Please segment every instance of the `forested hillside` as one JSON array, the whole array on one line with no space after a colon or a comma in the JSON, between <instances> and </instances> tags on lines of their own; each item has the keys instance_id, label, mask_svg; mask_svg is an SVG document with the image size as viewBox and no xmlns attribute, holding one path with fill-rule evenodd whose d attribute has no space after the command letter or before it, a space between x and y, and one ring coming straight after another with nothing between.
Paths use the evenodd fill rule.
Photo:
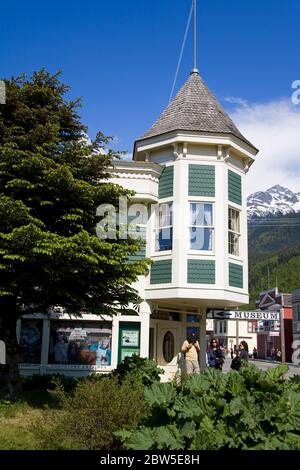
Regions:
<instances>
[{"instance_id":1,"label":"forested hillside","mask_svg":"<svg viewBox=\"0 0 300 470\"><path fill-rule=\"evenodd\" d=\"M287 293L296 288L300 288L300 214L289 215L285 216L264 218L260 223L253 225L250 221L248 230L249 248L249 279L250 301L250 308L255 308L255 300L257 300L261 291L277 286L279 291Z\"/></svg>"}]
</instances>

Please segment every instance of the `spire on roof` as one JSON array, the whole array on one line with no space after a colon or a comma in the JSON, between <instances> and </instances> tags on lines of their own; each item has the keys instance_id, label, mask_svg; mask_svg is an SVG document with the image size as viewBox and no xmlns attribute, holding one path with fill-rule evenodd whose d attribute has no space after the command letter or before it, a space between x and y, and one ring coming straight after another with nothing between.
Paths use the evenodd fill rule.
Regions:
<instances>
[{"instance_id":1,"label":"spire on roof","mask_svg":"<svg viewBox=\"0 0 300 470\"><path fill-rule=\"evenodd\" d=\"M138 139L138 141L170 132L178 130L197 131L211 133L221 133L234 135L252 147L254 146L242 135L226 112L222 108L214 96L210 91L200 76L198 70L194 68L186 82L157 120L147 132Z\"/></svg>"}]
</instances>

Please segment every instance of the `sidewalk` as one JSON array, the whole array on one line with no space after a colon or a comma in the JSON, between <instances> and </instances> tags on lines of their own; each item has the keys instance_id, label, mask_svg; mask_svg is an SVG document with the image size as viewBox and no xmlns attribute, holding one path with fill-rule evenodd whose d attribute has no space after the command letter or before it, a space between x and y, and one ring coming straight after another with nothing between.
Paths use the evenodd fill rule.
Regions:
<instances>
[{"instance_id":1,"label":"sidewalk","mask_svg":"<svg viewBox=\"0 0 300 470\"><path fill-rule=\"evenodd\" d=\"M258 362L264 362L272 364L278 365L282 363L281 361L276 361L269 359L254 359L252 358L248 360L253 363ZM290 366L295 367L299 367L299 364L296 364L288 362L284 362L284 364L288 365L290 368Z\"/></svg>"}]
</instances>

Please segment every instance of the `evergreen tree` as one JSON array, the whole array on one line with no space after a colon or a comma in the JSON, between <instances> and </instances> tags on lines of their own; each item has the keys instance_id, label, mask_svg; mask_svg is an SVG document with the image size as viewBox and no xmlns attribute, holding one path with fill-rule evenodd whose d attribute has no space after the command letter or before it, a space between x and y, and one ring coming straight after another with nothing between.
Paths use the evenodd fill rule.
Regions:
<instances>
[{"instance_id":1,"label":"evergreen tree","mask_svg":"<svg viewBox=\"0 0 300 470\"><path fill-rule=\"evenodd\" d=\"M23 76L6 80L6 105L0 105L0 338L5 340L7 351L7 365L1 368L0 380L8 395L13 398L16 394L19 382L17 373L19 358L16 336L16 321L22 314L32 312L45 312L53 306L60 305L68 312L78 316L85 312L96 314L112 314L138 300L136 291L129 286L147 267L146 261L127 263L128 256L139 249L140 242L132 239L102 240L97 237L95 228L97 223L96 208L103 203L110 203L117 207L119 196L129 194L125 190L106 181L113 158L118 158L121 154L105 149L111 139L99 133L92 143L86 138L87 128L82 124L78 111L80 101L70 101L65 97L70 88L62 83L58 74L53 75L42 69L29 78Z\"/></svg>"}]
</instances>

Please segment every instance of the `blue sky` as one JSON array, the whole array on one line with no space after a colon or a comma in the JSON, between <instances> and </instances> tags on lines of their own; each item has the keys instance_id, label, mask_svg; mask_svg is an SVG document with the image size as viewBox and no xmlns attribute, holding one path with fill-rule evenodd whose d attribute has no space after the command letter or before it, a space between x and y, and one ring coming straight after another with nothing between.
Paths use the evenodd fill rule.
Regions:
<instances>
[{"instance_id":1,"label":"blue sky","mask_svg":"<svg viewBox=\"0 0 300 470\"><path fill-rule=\"evenodd\" d=\"M97 130L116 137L115 147L131 153L134 140L149 128L168 102L191 0L101 0L40 2L36 0L12 1L1 4L0 55L0 77L8 77L24 72L29 73L44 66L51 72L62 70L63 80L72 87L71 96L83 98L82 116L92 138ZM242 131L258 146L262 140L265 147L272 136L266 140L259 129L270 129L270 118L277 129L280 117L280 130L285 123L296 130L300 120L300 107L290 107L291 83L299 78L300 36L299 30L300 0L198 0L198 67L202 76L220 101L236 120ZM184 83L192 67L192 36L190 31L175 91ZM262 169L259 163L253 174L250 190L263 189L264 181L257 181ZM300 158L300 146L295 143L283 157L294 162ZM293 169L291 189L300 191L300 171ZM264 147L261 154L270 153L263 161L271 165L273 151ZM285 164L284 177L281 183L289 183L289 163ZM283 173L280 164L273 183ZM228 97L238 98L239 104L229 103ZM283 144L280 154L287 148ZM263 114L264 122L259 122Z\"/></svg>"}]
</instances>

